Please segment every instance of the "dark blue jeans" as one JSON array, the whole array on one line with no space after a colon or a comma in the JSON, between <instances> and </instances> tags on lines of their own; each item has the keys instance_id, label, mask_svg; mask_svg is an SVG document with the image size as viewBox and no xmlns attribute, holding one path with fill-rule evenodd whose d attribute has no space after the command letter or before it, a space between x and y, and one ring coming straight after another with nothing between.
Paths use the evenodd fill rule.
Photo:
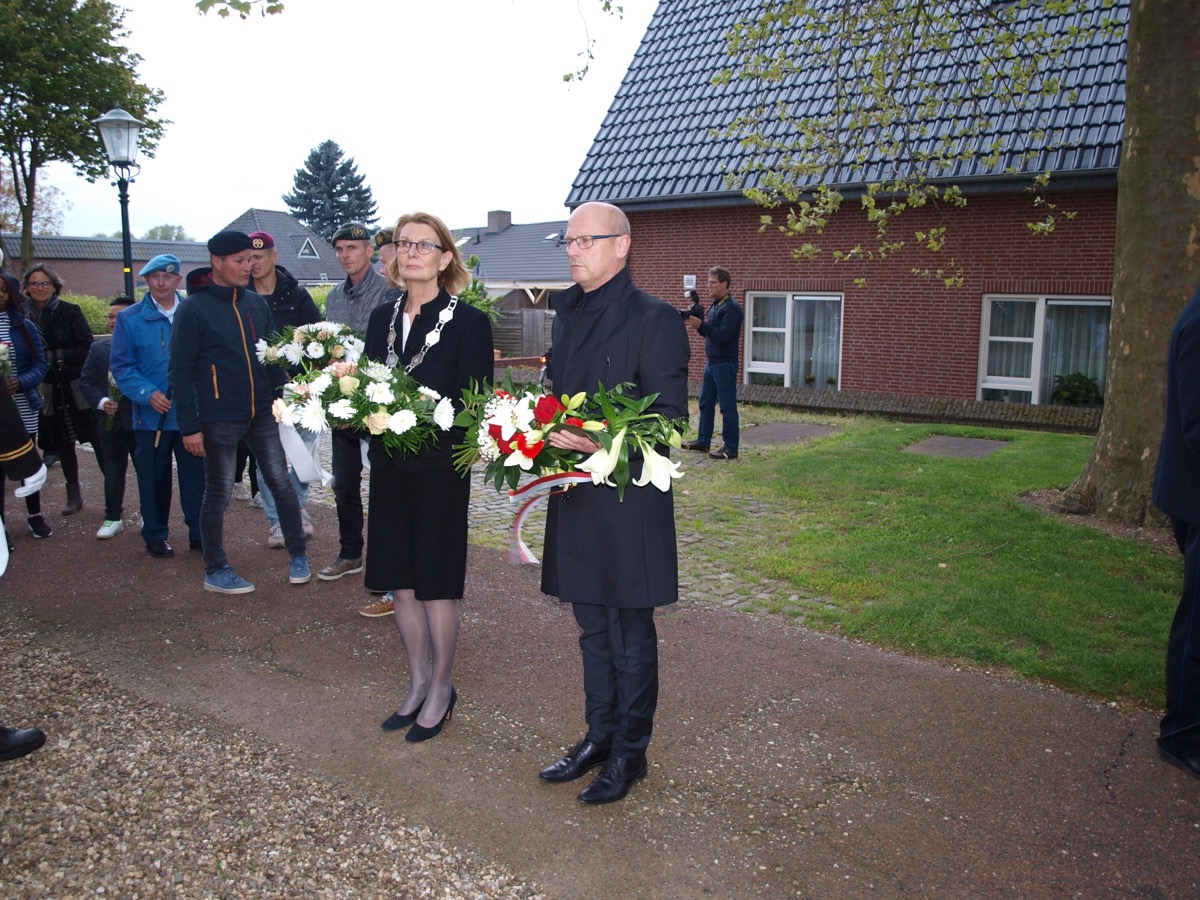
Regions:
<instances>
[{"instance_id":1,"label":"dark blue jeans","mask_svg":"<svg viewBox=\"0 0 1200 900\"><path fill-rule=\"evenodd\" d=\"M141 535L147 544L169 538L169 520L173 489L172 458L177 468L180 503L189 532L189 540L201 539L200 520L205 480L204 461L184 449L180 430L163 431L160 436L158 447L154 446L156 431L140 430L134 432L134 457L143 523Z\"/></svg>"},{"instance_id":2,"label":"dark blue jeans","mask_svg":"<svg viewBox=\"0 0 1200 900\"><path fill-rule=\"evenodd\" d=\"M204 445L205 490L200 519L206 575L210 574L228 564L223 544L224 513L230 501L235 473L238 441L243 439L255 457L261 478L268 483L275 496L284 539L289 555L293 558L306 556L306 543L297 497L291 489L286 458L279 438L277 422L269 414L257 416L249 421L207 423L202 426Z\"/></svg>"},{"instance_id":3,"label":"dark blue jeans","mask_svg":"<svg viewBox=\"0 0 1200 900\"><path fill-rule=\"evenodd\" d=\"M1171 516L1176 543L1184 557L1184 573L1182 594L1171 624L1166 653L1166 698L1165 713L1160 723L1160 742L1172 753L1185 756L1200 756L1200 635L1200 560L1200 526Z\"/></svg>"},{"instance_id":4,"label":"dark blue jeans","mask_svg":"<svg viewBox=\"0 0 1200 900\"><path fill-rule=\"evenodd\" d=\"M620 608L574 603L573 612L581 631L579 640L583 661L586 703L587 739L601 746L611 746L614 757L635 757L644 753L650 741L659 688L657 642L653 608Z\"/></svg>"},{"instance_id":5,"label":"dark blue jeans","mask_svg":"<svg viewBox=\"0 0 1200 900\"><path fill-rule=\"evenodd\" d=\"M722 436L724 448L735 453L739 450L740 432L737 405L737 364L708 362L705 366L699 400L699 421L696 442L703 445L710 445L715 422L715 408L719 402L722 418Z\"/></svg>"}]
</instances>

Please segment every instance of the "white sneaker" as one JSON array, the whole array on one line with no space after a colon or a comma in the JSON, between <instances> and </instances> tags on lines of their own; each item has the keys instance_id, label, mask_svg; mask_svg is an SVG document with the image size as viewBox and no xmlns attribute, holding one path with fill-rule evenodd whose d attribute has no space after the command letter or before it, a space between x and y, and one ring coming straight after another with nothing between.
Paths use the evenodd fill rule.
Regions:
<instances>
[{"instance_id":1,"label":"white sneaker","mask_svg":"<svg viewBox=\"0 0 1200 900\"><path fill-rule=\"evenodd\" d=\"M124 530L123 521L119 519L117 520L105 520L96 533L96 539L108 539L114 537Z\"/></svg>"},{"instance_id":2,"label":"white sneaker","mask_svg":"<svg viewBox=\"0 0 1200 900\"><path fill-rule=\"evenodd\" d=\"M315 530L308 513L306 509L301 508L301 516L303 528L305 536L310 538L313 537Z\"/></svg>"},{"instance_id":3,"label":"white sneaker","mask_svg":"<svg viewBox=\"0 0 1200 900\"><path fill-rule=\"evenodd\" d=\"M259 509L263 508L263 503L261 497L261 493L255 495L249 499L249 505Z\"/></svg>"},{"instance_id":4,"label":"white sneaker","mask_svg":"<svg viewBox=\"0 0 1200 900\"><path fill-rule=\"evenodd\" d=\"M267 542L268 548L284 548L285 542L281 528L281 524L277 523L270 527Z\"/></svg>"},{"instance_id":5,"label":"white sneaker","mask_svg":"<svg viewBox=\"0 0 1200 900\"><path fill-rule=\"evenodd\" d=\"M238 500L245 501L250 499L250 493L243 483L239 482L234 484L232 491L232 498Z\"/></svg>"}]
</instances>

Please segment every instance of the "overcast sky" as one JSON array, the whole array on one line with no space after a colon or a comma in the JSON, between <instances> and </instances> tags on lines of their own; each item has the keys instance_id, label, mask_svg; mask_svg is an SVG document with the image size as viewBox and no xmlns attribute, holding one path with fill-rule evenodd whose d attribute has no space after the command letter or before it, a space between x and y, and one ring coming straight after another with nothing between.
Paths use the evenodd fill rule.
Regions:
<instances>
[{"instance_id":1,"label":"overcast sky","mask_svg":"<svg viewBox=\"0 0 1200 900\"><path fill-rule=\"evenodd\" d=\"M171 121L154 158L138 157L143 168L130 189L131 231L136 238L157 224L182 225L191 237L203 240L251 207L287 210L282 199L311 150L327 138L336 141L371 186L383 222L418 209L439 215L453 228L484 225L489 209L510 209L517 224L566 218L565 198L657 4L657 0L622 0L624 19L602 13L600 0L289 0L284 14L244 20L197 14L192 0L117 0L127 11L128 46L143 57L139 80L166 93L157 115ZM43 175L73 206L65 213L64 234L85 236L121 230L117 190L107 179L90 184L58 164ZM582 83L566 85L561 74L579 69L589 36L595 40L590 72Z\"/></svg>"}]
</instances>

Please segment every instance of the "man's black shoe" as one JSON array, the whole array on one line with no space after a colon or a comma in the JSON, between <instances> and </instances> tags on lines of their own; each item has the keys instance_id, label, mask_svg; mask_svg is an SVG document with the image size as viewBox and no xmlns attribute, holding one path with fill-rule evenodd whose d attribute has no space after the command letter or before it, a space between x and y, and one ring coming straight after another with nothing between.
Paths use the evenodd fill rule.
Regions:
<instances>
[{"instance_id":1,"label":"man's black shoe","mask_svg":"<svg viewBox=\"0 0 1200 900\"><path fill-rule=\"evenodd\" d=\"M608 761L611 754L611 748L599 746L585 739L576 744L564 757L541 771L538 777L552 783L561 783L575 780L591 769Z\"/></svg>"},{"instance_id":2,"label":"man's black shoe","mask_svg":"<svg viewBox=\"0 0 1200 900\"><path fill-rule=\"evenodd\" d=\"M732 451L723 447L718 450L708 454L711 459L738 459L738 453L736 450Z\"/></svg>"},{"instance_id":3,"label":"man's black shoe","mask_svg":"<svg viewBox=\"0 0 1200 900\"><path fill-rule=\"evenodd\" d=\"M694 441L684 445L684 449L701 452L708 452L710 448L710 444L704 444Z\"/></svg>"},{"instance_id":4,"label":"man's black shoe","mask_svg":"<svg viewBox=\"0 0 1200 900\"><path fill-rule=\"evenodd\" d=\"M1158 742L1158 751L1160 758L1169 763L1178 767L1196 778L1200 778L1200 756L1188 756L1174 753L1165 748L1160 738Z\"/></svg>"},{"instance_id":5,"label":"man's black shoe","mask_svg":"<svg viewBox=\"0 0 1200 900\"><path fill-rule=\"evenodd\" d=\"M202 541L201 539L189 539L189 550L196 551L203 551Z\"/></svg>"},{"instance_id":6,"label":"man's black shoe","mask_svg":"<svg viewBox=\"0 0 1200 900\"><path fill-rule=\"evenodd\" d=\"M170 544L165 540L151 541L147 545L147 550L149 554L157 558L169 558L175 556L174 551Z\"/></svg>"},{"instance_id":7,"label":"man's black shoe","mask_svg":"<svg viewBox=\"0 0 1200 900\"><path fill-rule=\"evenodd\" d=\"M15 729L6 727L0 727L0 761L13 760L31 753L41 747L45 742L46 736L40 729L36 728Z\"/></svg>"},{"instance_id":8,"label":"man's black shoe","mask_svg":"<svg viewBox=\"0 0 1200 900\"><path fill-rule=\"evenodd\" d=\"M598 776L578 795L578 799L585 803L596 805L619 801L627 795L633 784L645 777L648 771L647 759L643 754L632 758L611 757Z\"/></svg>"}]
</instances>

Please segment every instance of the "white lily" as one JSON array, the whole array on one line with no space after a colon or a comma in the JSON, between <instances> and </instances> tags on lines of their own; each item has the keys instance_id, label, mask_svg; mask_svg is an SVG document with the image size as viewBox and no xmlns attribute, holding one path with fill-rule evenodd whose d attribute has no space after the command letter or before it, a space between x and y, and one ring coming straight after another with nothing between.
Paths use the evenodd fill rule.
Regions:
<instances>
[{"instance_id":1,"label":"white lily","mask_svg":"<svg viewBox=\"0 0 1200 900\"><path fill-rule=\"evenodd\" d=\"M615 469L620 456L620 452L627 431L623 428L613 439L609 450L605 450L602 446L589 457L577 466L578 470L588 472L591 476L594 485L604 484L613 487L617 486L611 479L611 474Z\"/></svg>"},{"instance_id":2,"label":"white lily","mask_svg":"<svg viewBox=\"0 0 1200 900\"><path fill-rule=\"evenodd\" d=\"M681 463L672 461L668 458L656 452L651 445L639 440L639 444L642 450L644 458L641 477L633 480L633 484L640 487L650 482L661 491L665 492L670 490L672 479L681 478L684 473L680 471Z\"/></svg>"},{"instance_id":3,"label":"white lily","mask_svg":"<svg viewBox=\"0 0 1200 900\"><path fill-rule=\"evenodd\" d=\"M345 360L352 363L356 363L360 359L365 346L362 340L353 336L347 336L343 341L346 351Z\"/></svg>"}]
</instances>

